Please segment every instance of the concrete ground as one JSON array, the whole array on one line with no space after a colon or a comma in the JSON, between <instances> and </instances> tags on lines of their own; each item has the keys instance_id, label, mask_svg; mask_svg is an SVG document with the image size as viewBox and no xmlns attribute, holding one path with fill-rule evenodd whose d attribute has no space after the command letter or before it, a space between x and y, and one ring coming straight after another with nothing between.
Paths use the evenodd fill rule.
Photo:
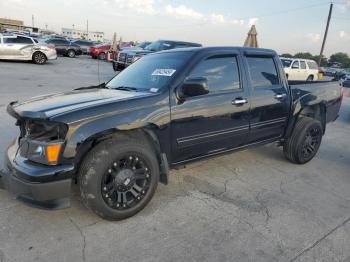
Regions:
<instances>
[{"instance_id":1,"label":"concrete ground","mask_svg":"<svg viewBox=\"0 0 350 262\"><path fill-rule=\"evenodd\" d=\"M87 210L80 201L78 189L75 185L72 194L72 207L64 210L49 211L32 208L18 201L6 191L0 191L0 261L93 261L230 261L350 261L350 97L345 97L338 121L329 125L318 155L308 164L301 166L292 164L284 159L281 149L272 145L227 155L189 165L184 169L171 171L169 186L160 185L154 198L144 210L132 218L117 222L104 221ZM4 112L8 102L46 93L50 93L98 83L97 70L97 61L84 57L74 59L62 58L39 67L30 63L0 62L0 146L1 152L18 132L13 120ZM100 62L100 82L110 78L114 73L109 63Z\"/></svg>"}]
</instances>

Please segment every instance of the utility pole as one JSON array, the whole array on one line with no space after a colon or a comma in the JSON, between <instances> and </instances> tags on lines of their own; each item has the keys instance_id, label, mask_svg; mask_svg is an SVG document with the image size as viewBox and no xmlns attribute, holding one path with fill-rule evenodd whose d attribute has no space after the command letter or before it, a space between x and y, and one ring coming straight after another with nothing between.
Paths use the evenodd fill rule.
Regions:
<instances>
[{"instance_id":1,"label":"utility pole","mask_svg":"<svg viewBox=\"0 0 350 262\"><path fill-rule=\"evenodd\" d=\"M326 40L328 32L330 21L332 15L333 3L331 3L330 6L327 22L327 23L324 36L321 49L318 63L319 67L321 64L322 58Z\"/></svg>"},{"instance_id":2,"label":"utility pole","mask_svg":"<svg viewBox=\"0 0 350 262\"><path fill-rule=\"evenodd\" d=\"M87 21L87 34L86 39L89 40L89 28L88 19Z\"/></svg>"},{"instance_id":3,"label":"utility pole","mask_svg":"<svg viewBox=\"0 0 350 262\"><path fill-rule=\"evenodd\" d=\"M32 15L32 27L34 27L34 15Z\"/></svg>"}]
</instances>

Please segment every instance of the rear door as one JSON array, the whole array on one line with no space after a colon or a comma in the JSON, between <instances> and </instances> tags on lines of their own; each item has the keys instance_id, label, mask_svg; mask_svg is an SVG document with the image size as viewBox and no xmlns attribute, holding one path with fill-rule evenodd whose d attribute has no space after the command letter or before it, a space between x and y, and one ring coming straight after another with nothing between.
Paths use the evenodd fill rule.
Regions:
<instances>
[{"instance_id":1,"label":"rear door","mask_svg":"<svg viewBox=\"0 0 350 262\"><path fill-rule=\"evenodd\" d=\"M304 60L300 60L300 80L304 80L303 81L307 80L308 76L309 76L306 63Z\"/></svg>"},{"instance_id":2,"label":"rear door","mask_svg":"<svg viewBox=\"0 0 350 262\"><path fill-rule=\"evenodd\" d=\"M210 155L244 145L248 137L249 127L249 109L248 94L242 80L241 60L237 53L233 52L227 52L227 53L207 55L199 60L199 61L185 77L188 78L205 77L208 81L209 93L205 95L194 97L189 97L179 104L175 100L171 101L172 162L177 163L207 155Z\"/></svg>"},{"instance_id":3,"label":"rear door","mask_svg":"<svg viewBox=\"0 0 350 262\"><path fill-rule=\"evenodd\" d=\"M289 112L290 98L287 88L283 82L282 77L284 73L282 66L274 55L269 56L249 55L244 56L247 68L249 86L250 84L251 96L250 100L251 104L250 128L249 143L254 143L277 138L283 134L286 126Z\"/></svg>"}]
</instances>

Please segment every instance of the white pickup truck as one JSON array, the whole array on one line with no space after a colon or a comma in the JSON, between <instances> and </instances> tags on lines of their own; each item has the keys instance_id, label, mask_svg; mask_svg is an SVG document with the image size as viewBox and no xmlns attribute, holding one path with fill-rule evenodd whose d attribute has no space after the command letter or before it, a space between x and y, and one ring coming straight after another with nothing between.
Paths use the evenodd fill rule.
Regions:
<instances>
[{"instance_id":1,"label":"white pickup truck","mask_svg":"<svg viewBox=\"0 0 350 262\"><path fill-rule=\"evenodd\" d=\"M295 58L287 58L281 57L281 60L283 64L285 73L286 73L287 79L292 81L294 80L311 81L315 81L319 80L318 74L319 70L318 66L316 62L312 60Z\"/></svg>"}]
</instances>

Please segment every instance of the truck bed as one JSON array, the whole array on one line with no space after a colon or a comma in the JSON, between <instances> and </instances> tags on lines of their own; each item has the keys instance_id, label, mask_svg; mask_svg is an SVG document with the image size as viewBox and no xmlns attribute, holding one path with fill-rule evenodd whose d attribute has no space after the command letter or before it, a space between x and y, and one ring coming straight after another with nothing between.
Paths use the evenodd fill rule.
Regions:
<instances>
[{"instance_id":1,"label":"truck bed","mask_svg":"<svg viewBox=\"0 0 350 262\"><path fill-rule=\"evenodd\" d=\"M293 99L294 106L298 106L299 103L303 106L310 106L318 104L323 104L326 109L326 121L329 122L334 121L338 117L338 113L341 105L342 95L341 89L342 88L338 81L288 81L291 91Z\"/></svg>"}]
</instances>

